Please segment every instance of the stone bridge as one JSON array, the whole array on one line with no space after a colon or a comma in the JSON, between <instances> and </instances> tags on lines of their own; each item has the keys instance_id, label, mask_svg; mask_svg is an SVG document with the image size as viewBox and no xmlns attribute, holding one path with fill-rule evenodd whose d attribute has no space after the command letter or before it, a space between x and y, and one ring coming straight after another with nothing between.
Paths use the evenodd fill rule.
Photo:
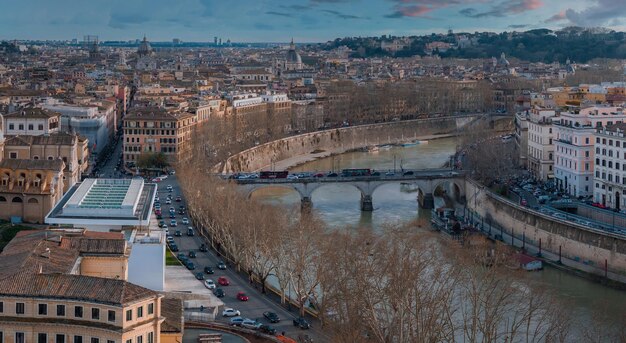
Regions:
<instances>
[{"instance_id":1,"label":"stone bridge","mask_svg":"<svg viewBox=\"0 0 626 343\"><path fill-rule=\"evenodd\" d=\"M429 209L434 208L434 192L438 187L449 185L457 201L463 201L465 197L465 176L463 171L447 169L430 169L428 170L405 170L400 173L390 173L373 176L345 176L339 175L332 177L328 176L320 177L292 178L264 179L256 178L238 179L234 180L249 197L258 189L270 187L280 187L295 190L301 196L302 209L310 209L312 202L312 194L319 188L331 184L347 184L353 186L361 192L361 211L373 211L372 197L376 189L383 185L391 183L411 183L418 187L418 200L422 208Z\"/></svg>"}]
</instances>

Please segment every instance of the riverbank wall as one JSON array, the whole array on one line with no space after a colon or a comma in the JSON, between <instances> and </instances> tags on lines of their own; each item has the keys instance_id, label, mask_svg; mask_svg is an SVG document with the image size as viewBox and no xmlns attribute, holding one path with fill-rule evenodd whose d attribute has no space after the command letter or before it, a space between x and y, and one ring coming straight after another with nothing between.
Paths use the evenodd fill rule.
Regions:
<instances>
[{"instance_id":1,"label":"riverbank wall","mask_svg":"<svg viewBox=\"0 0 626 343\"><path fill-rule=\"evenodd\" d=\"M561 220L517 204L492 192L487 188L473 180L467 179L466 186L467 212L464 216L471 218L472 222L477 223L491 236L518 247L524 247L528 252L541 255L548 260L569 268L619 283L626 284L626 238L616 234L591 228L568 221Z\"/></svg>"},{"instance_id":2,"label":"riverbank wall","mask_svg":"<svg viewBox=\"0 0 626 343\"><path fill-rule=\"evenodd\" d=\"M374 145L395 144L420 139L431 139L458 135L461 130L482 121L489 121L489 126L498 130L507 130L512 124L512 118L493 118L480 114L472 115L444 117L356 126L320 131L289 137L264 144L243 151L228 158L222 169L222 173L250 172L268 168L281 169L277 164L281 161L290 160L289 164L294 165L307 160L307 156L312 159L345 152L349 150ZM297 157L302 157L303 161L298 161Z\"/></svg>"}]
</instances>

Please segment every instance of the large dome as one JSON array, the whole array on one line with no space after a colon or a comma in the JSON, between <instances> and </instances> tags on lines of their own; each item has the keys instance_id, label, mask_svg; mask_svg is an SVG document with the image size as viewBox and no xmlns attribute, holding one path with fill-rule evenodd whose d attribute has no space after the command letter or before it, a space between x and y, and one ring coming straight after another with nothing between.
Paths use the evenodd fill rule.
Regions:
<instances>
[{"instance_id":1,"label":"large dome","mask_svg":"<svg viewBox=\"0 0 626 343\"><path fill-rule=\"evenodd\" d=\"M286 62L292 64L301 64L302 62L301 56L297 53L295 49L295 45L292 40L291 44L290 45L290 49L288 50L286 58Z\"/></svg>"},{"instance_id":2,"label":"large dome","mask_svg":"<svg viewBox=\"0 0 626 343\"><path fill-rule=\"evenodd\" d=\"M144 36L143 40L140 46L139 47L137 52L140 56L144 56L152 54L152 49L150 44L147 40L145 36Z\"/></svg>"}]
</instances>

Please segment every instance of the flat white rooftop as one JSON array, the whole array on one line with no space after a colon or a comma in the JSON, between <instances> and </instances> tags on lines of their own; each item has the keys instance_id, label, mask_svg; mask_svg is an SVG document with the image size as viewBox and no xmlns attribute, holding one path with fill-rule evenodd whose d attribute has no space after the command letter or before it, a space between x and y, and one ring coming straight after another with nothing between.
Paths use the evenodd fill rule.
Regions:
<instances>
[{"instance_id":1,"label":"flat white rooftop","mask_svg":"<svg viewBox=\"0 0 626 343\"><path fill-rule=\"evenodd\" d=\"M55 206L46 217L46 223L53 224L79 225L92 229L99 226L105 227L118 226L143 226L148 225L157 185L144 183L143 179L135 178L133 179L87 179L73 186Z\"/></svg>"}]
</instances>

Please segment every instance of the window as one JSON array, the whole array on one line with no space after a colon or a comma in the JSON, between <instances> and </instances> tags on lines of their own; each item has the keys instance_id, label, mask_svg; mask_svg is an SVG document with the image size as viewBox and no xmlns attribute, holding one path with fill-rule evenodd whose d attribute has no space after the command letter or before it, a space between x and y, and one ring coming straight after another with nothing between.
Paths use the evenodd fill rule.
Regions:
<instances>
[{"instance_id":1,"label":"window","mask_svg":"<svg viewBox=\"0 0 626 343\"><path fill-rule=\"evenodd\" d=\"M148 315L152 315L154 312L154 304L150 303L149 305L148 303L147 311Z\"/></svg>"},{"instance_id":2,"label":"window","mask_svg":"<svg viewBox=\"0 0 626 343\"><path fill-rule=\"evenodd\" d=\"M111 310L109 310L108 313L108 321L113 322L117 319L116 318L115 311Z\"/></svg>"},{"instance_id":3,"label":"window","mask_svg":"<svg viewBox=\"0 0 626 343\"><path fill-rule=\"evenodd\" d=\"M136 339L136 343L143 343L143 336L137 336Z\"/></svg>"},{"instance_id":4,"label":"window","mask_svg":"<svg viewBox=\"0 0 626 343\"><path fill-rule=\"evenodd\" d=\"M74 309L74 316L77 318L82 318L83 316L83 307L81 306L75 306Z\"/></svg>"},{"instance_id":5,"label":"window","mask_svg":"<svg viewBox=\"0 0 626 343\"><path fill-rule=\"evenodd\" d=\"M9 124L9 128L10 130L14 130L14 124Z\"/></svg>"},{"instance_id":6,"label":"window","mask_svg":"<svg viewBox=\"0 0 626 343\"><path fill-rule=\"evenodd\" d=\"M154 343L154 334L153 332L149 332L147 335L147 343Z\"/></svg>"},{"instance_id":7,"label":"window","mask_svg":"<svg viewBox=\"0 0 626 343\"><path fill-rule=\"evenodd\" d=\"M37 338L37 342L40 343L47 343L47 334L45 333L38 333Z\"/></svg>"},{"instance_id":8,"label":"window","mask_svg":"<svg viewBox=\"0 0 626 343\"><path fill-rule=\"evenodd\" d=\"M15 335L15 343L25 343L25 336L24 332L16 332Z\"/></svg>"},{"instance_id":9,"label":"window","mask_svg":"<svg viewBox=\"0 0 626 343\"><path fill-rule=\"evenodd\" d=\"M24 125L23 124L19 124L18 127L19 130L24 130Z\"/></svg>"},{"instance_id":10,"label":"window","mask_svg":"<svg viewBox=\"0 0 626 343\"><path fill-rule=\"evenodd\" d=\"M29 124L28 126L28 130L32 130L30 131L34 130L34 125L33 124Z\"/></svg>"},{"instance_id":11,"label":"window","mask_svg":"<svg viewBox=\"0 0 626 343\"><path fill-rule=\"evenodd\" d=\"M23 303L16 303L16 314L24 314L25 312L25 304Z\"/></svg>"},{"instance_id":12,"label":"window","mask_svg":"<svg viewBox=\"0 0 626 343\"><path fill-rule=\"evenodd\" d=\"M132 343L132 339L128 339L127 338L126 343Z\"/></svg>"},{"instance_id":13,"label":"window","mask_svg":"<svg viewBox=\"0 0 626 343\"><path fill-rule=\"evenodd\" d=\"M132 310L127 310L126 313L126 321L131 321L132 319Z\"/></svg>"},{"instance_id":14,"label":"window","mask_svg":"<svg viewBox=\"0 0 626 343\"><path fill-rule=\"evenodd\" d=\"M142 318L143 316L143 306L141 306L137 308L137 318Z\"/></svg>"},{"instance_id":15,"label":"window","mask_svg":"<svg viewBox=\"0 0 626 343\"><path fill-rule=\"evenodd\" d=\"M107 343L115 343L115 341L113 340L107 340Z\"/></svg>"},{"instance_id":16,"label":"window","mask_svg":"<svg viewBox=\"0 0 626 343\"><path fill-rule=\"evenodd\" d=\"M99 320L100 318L99 313L100 315L100 310L97 308L92 308L92 316L91 314L92 319Z\"/></svg>"},{"instance_id":17,"label":"window","mask_svg":"<svg viewBox=\"0 0 626 343\"><path fill-rule=\"evenodd\" d=\"M56 306L57 312L57 316L65 316L65 305L58 305Z\"/></svg>"},{"instance_id":18,"label":"window","mask_svg":"<svg viewBox=\"0 0 626 343\"><path fill-rule=\"evenodd\" d=\"M75 335L73 341L73 343L83 343L83 337L78 335Z\"/></svg>"},{"instance_id":19,"label":"window","mask_svg":"<svg viewBox=\"0 0 626 343\"><path fill-rule=\"evenodd\" d=\"M38 130L42 131L43 129L44 131L44 127L43 124L39 124L38 126Z\"/></svg>"},{"instance_id":20,"label":"window","mask_svg":"<svg viewBox=\"0 0 626 343\"><path fill-rule=\"evenodd\" d=\"M93 343L98 343L100 342L99 338L95 337L92 337L90 342Z\"/></svg>"},{"instance_id":21,"label":"window","mask_svg":"<svg viewBox=\"0 0 626 343\"><path fill-rule=\"evenodd\" d=\"M3 302L0 301L0 313L3 313ZM6 199L5 200L6 202Z\"/></svg>"},{"instance_id":22,"label":"window","mask_svg":"<svg viewBox=\"0 0 626 343\"><path fill-rule=\"evenodd\" d=\"M65 335L63 334L57 334L55 338L55 343L65 343Z\"/></svg>"},{"instance_id":23,"label":"window","mask_svg":"<svg viewBox=\"0 0 626 343\"><path fill-rule=\"evenodd\" d=\"M47 304L38 304L38 314L41 315L47 315Z\"/></svg>"},{"instance_id":24,"label":"window","mask_svg":"<svg viewBox=\"0 0 626 343\"><path fill-rule=\"evenodd\" d=\"M9 158L12 159L16 159L18 158L17 153L18 152L10 152L10 154Z\"/></svg>"}]
</instances>

